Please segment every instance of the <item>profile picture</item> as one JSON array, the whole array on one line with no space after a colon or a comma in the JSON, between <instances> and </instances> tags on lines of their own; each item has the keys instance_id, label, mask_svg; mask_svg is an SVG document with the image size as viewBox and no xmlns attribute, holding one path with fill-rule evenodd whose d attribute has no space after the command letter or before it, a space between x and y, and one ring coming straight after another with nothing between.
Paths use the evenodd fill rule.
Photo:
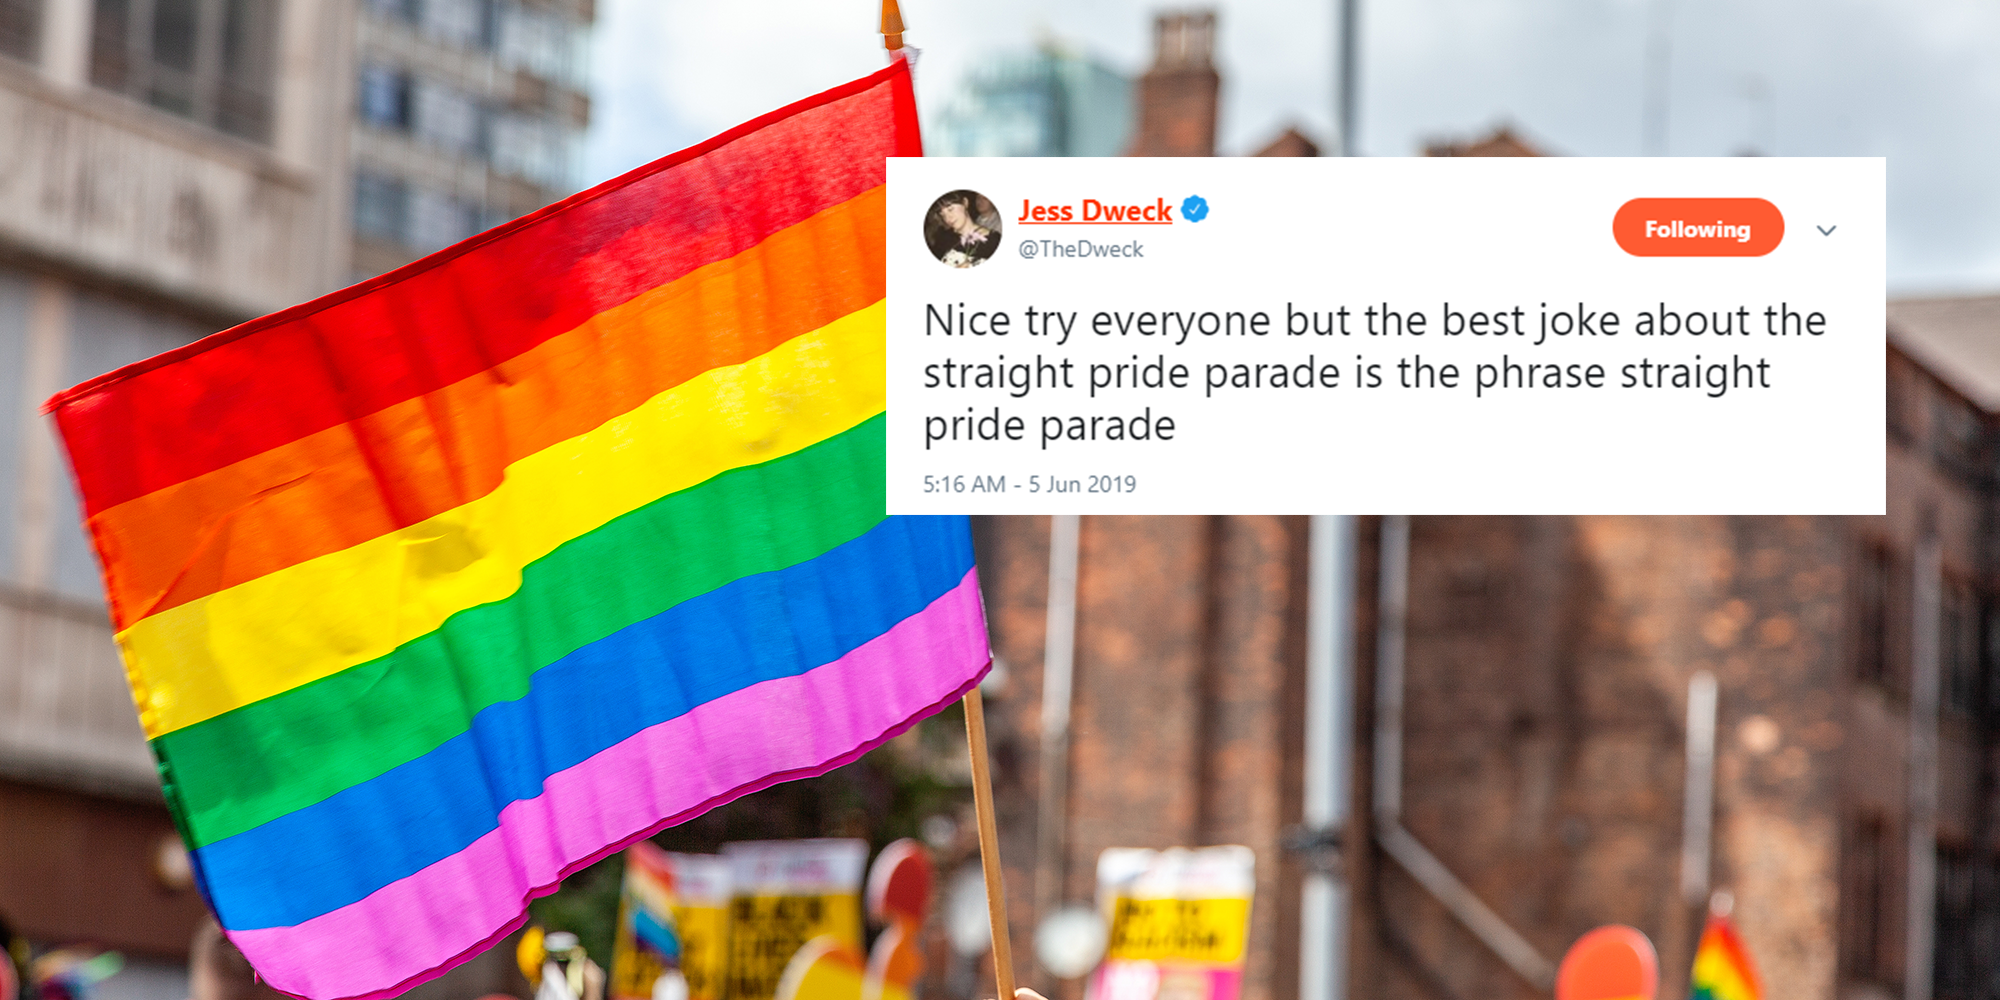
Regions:
<instances>
[{"instance_id":1,"label":"profile picture","mask_svg":"<svg viewBox=\"0 0 2000 1000\"><path fill-rule=\"evenodd\" d=\"M962 189L949 192L935 200L923 219L926 243L933 255L945 265L960 268L973 267L992 256L998 246L1001 234L1001 217L991 201L975 191Z\"/></svg>"}]
</instances>

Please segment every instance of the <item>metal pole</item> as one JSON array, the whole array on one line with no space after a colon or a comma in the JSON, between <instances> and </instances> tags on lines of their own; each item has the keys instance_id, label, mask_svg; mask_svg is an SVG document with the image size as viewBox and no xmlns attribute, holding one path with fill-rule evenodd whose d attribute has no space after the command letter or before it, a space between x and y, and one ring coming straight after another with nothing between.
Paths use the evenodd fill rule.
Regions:
<instances>
[{"instance_id":1,"label":"metal pole","mask_svg":"<svg viewBox=\"0 0 2000 1000\"><path fill-rule=\"evenodd\" d=\"M1047 595L1041 719L1041 784L1038 804L1037 859L1034 901L1037 925L1061 906L1066 874L1067 785L1073 682L1080 523L1079 515L1054 515L1051 519L1050 565Z\"/></svg>"},{"instance_id":2,"label":"metal pole","mask_svg":"<svg viewBox=\"0 0 2000 1000\"><path fill-rule=\"evenodd\" d=\"M1322 843L1332 842L1347 821L1349 754L1352 739L1355 517L1322 515L1311 518L1309 545L1308 636L1303 824ZM1302 890L1300 1000L1341 1000L1345 999L1348 892L1340 873L1324 861L1330 852L1317 851Z\"/></svg>"},{"instance_id":3,"label":"metal pole","mask_svg":"<svg viewBox=\"0 0 2000 1000\"><path fill-rule=\"evenodd\" d=\"M1359 156L1357 128L1358 86L1358 0L1339 0L1338 15L1338 76L1336 102L1337 156Z\"/></svg>"},{"instance_id":4,"label":"metal pole","mask_svg":"<svg viewBox=\"0 0 2000 1000\"><path fill-rule=\"evenodd\" d=\"M1683 899L1690 906L1703 905L1709 898L1714 790L1714 767L1717 703L1717 685L1714 673L1700 670L1690 679L1687 710L1685 783L1681 883Z\"/></svg>"},{"instance_id":5,"label":"metal pole","mask_svg":"<svg viewBox=\"0 0 2000 1000\"><path fill-rule=\"evenodd\" d=\"M1665 156L1669 153L1671 38L1673 0L1653 0L1645 60L1644 105L1642 112L1642 153L1649 156Z\"/></svg>"}]
</instances>

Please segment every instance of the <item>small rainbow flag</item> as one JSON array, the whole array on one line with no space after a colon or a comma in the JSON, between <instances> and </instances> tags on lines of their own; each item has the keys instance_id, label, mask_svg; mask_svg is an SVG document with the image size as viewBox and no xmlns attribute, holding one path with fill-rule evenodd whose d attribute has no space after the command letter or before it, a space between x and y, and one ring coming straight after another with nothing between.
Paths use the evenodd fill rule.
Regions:
<instances>
[{"instance_id":1,"label":"small rainbow flag","mask_svg":"<svg viewBox=\"0 0 2000 1000\"><path fill-rule=\"evenodd\" d=\"M908 67L890 68L786 108L400 270L80 385L49 401L69 450L136 703L203 892L229 935L273 987L318 999L394 996L492 945L566 875L660 829L771 783L820 773L853 759L976 685L990 658L965 520L884 517L884 157L921 154Z\"/></svg>"},{"instance_id":2,"label":"small rainbow flag","mask_svg":"<svg viewBox=\"0 0 2000 1000\"><path fill-rule=\"evenodd\" d=\"M1761 984L1749 955L1726 915L1710 915L1698 945L1691 975L1691 1000L1761 1000Z\"/></svg>"}]
</instances>

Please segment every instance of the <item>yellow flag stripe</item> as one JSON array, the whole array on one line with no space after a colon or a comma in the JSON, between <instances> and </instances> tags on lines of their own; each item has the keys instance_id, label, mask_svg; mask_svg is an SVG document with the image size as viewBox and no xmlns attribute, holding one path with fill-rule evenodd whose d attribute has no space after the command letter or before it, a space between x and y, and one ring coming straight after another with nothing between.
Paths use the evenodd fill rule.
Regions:
<instances>
[{"instance_id":1,"label":"yellow flag stripe","mask_svg":"<svg viewBox=\"0 0 2000 1000\"><path fill-rule=\"evenodd\" d=\"M593 429L512 463L501 486L486 496L401 530L275 572L141 620L118 635L145 731L153 738L372 660L435 629L455 612L505 598L519 587L522 568L560 545L632 510L727 471L794 453L883 412L885 306L879 302L742 364L710 370Z\"/></svg>"}]
</instances>

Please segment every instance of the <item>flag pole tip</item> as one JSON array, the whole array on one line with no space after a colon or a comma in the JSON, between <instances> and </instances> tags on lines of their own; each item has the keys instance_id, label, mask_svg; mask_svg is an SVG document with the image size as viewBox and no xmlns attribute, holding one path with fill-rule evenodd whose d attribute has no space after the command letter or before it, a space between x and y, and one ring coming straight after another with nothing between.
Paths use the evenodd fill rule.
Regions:
<instances>
[{"instance_id":1,"label":"flag pole tip","mask_svg":"<svg viewBox=\"0 0 2000 1000\"><path fill-rule=\"evenodd\" d=\"M885 49L893 52L903 48L902 36L905 29L897 0L882 0L880 32L883 36Z\"/></svg>"}]
</instances>

